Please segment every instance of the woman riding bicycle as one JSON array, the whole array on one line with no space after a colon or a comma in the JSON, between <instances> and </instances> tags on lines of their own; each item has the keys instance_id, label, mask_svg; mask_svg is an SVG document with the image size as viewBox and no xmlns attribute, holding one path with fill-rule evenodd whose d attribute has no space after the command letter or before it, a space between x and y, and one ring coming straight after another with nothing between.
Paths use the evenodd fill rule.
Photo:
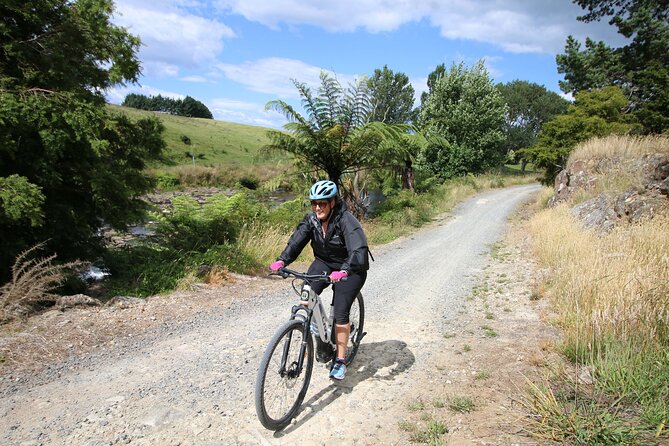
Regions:
<instances>
[{"instance_id":1,"label":"woman riding bicycle","mask_svg":"<svg viewBox=\"0 0 669 446\"><path fill-rule=\"evenodd\" d=\"M350 331L349 314L353 301L365 283L369 267L367 239L360 223L348 210L344 202L337 195L337 185L331 181L324 180L316 182L311 188L309 195L313 212L308 214L298 225L278 259L269 266L273 272L293 262L300 254L310 240L315 259L308 269L308 274L317 274L327 272L333 284L333 296L336 349L336 360L330 374L331 379L343 380L346 373L345 355ZM312 283L312 289L319 295L328 284L324 282ZM326 352L319 351L321 359ZM346 277L345 281L340 280Z\"/></svg>"}]
</instances>

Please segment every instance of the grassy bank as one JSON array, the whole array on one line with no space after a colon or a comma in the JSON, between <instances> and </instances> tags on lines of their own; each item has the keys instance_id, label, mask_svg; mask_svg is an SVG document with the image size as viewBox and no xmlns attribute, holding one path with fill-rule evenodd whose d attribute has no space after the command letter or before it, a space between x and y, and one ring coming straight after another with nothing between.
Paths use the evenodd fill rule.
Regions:
<instances>
[{"instance_id":1,"label":"grassy bank","mask_svg":"<svg viewBox=\"0 0 669 446\"><path fill-rule=\"evenodd\" d=\"M561 350L572 364L554 375L547 384L533 388L533 408L543 417L535 428L537 435L555 440L578 444L667 444L669 440L666 424L669 419L669 271L669 216L661 216L635 225L620 225L606 234L584 230L572 216L567 203L539 213L529 222L537 257L549 272L541 287L551 299L557 314L555 321L565 334ZM660 139L629 139L617 137L588 143L580 147L569 160L634 159L645 153L661 153L668 145ZM612 173L598 183L596 193L620 190L621 185L634 185L639 173L622 167L626 163L608 163Z\"/></svg>"},{"instance_id":2,"label":"grassy bank","mask_svg":"<svg viewBox=\"0 0 669 446\"><path fill-rule=\"evenodd\" d=\"M191 118L118 106L109 104L108 108L113 112L122 113L133 119L149 117L157 117L165 127L163 136L166 146L163 158L159 161L153 162L148 170L151 175L157 178L159 189L172 189L195 186L233 186L239 183L254 187L288 170L289 162L285 156L270 156L261 153L261 149L267 142L267 128L201 118Z\"/></svg>"}]
</instances>

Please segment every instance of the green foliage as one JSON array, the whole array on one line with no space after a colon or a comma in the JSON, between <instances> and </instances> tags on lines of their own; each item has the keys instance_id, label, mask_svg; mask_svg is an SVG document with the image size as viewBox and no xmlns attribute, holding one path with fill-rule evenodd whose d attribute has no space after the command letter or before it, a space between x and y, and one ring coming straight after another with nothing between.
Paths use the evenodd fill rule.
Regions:
<instances>
[{"instance_id":1,"label":"green foliage","mask_svg":"<svg viewBox=\"0 0 669 446\"><path fill-rule=\"evenodd\" d=\"M0 207L4 212L4 218L0 216L0 222L7 218L11 222L19 222L23 220L28 220L32 226L42 226L44 219L42 208L45 198L41 191L41 188L31 183L24 177L14 174L6 178L0 177Z\"/></svg>"},{"instance_id":2,"label":"green foliage","mask_svg":"<svg viewBox=\"0 0 669 446\"><path fill-rule=\"evenodd\" d=\"M3 2L0 9L3 20L0 30L2 49L0 53L0 178L25 178L11 181L20 185L24 201L20 204L3 199L3 216L0 220L0 281L8 277L9 267L19 252L44 240L48 240L47 251L58 253L63 260L90 256L101 249L98 231L104 222L119 229L141 217L144 205L137 197L150 189L152 182L142 173L147 159L158 157L163 147L160 123L153 118L132 122L125 117L106 113L102 91L115 85L136 81L139 71L139 61L135 56L140 40L108 21L114 8L110 0L39 0L34 2ZM28 225L23 221L7 218L7 208L12 216L23 215L35 224ZM38 225L41 218L50 224Z\"/></svg>"},{"instance_id":3,"label":"green foliage","mask_svg":"<svg viewBox=\"0 0 669 446\"><path fill-rule=\"evenodd\" d=\"M29 2L7 1L0 4L0 14L3 18L0 34L2 49L0 60L0 89L12 91L26 90L39 91L69 91L87 95L95 93L97 100L102 103L100 91L120 83L136 81L140 72L139 60L134 56L140 45L139 38L128 33L122 28L112 25L109 19L113 10L113 2L109 0L37 0Z\"/></svg>"},{"instance_id":4,"label":"green foliage","mask_svg":"<svg viewBox=\"0 0 669 446\"><path fill-rule=\"evenodd\" d=\"M373 76L368 80L368 84L370 92L372 108L370 114L370 121L378 121L393 124L401 124L410 123L415 120L415 113L413 109L414 97L414 89L410 82L408 76L401 72L395 73L385 65L382 69L375 69Z\"/></svg>"},{"instance_id":5,"label":"green foliage","mask_svg":"<svg viewBox=\"0 0 669 446\"><path fill-rule=\"evenodd\" d=\"M504 131L506 137L503 143L503 150L507 155L513 151L533 146L543 123L558 115L566 113L569 102L557 94L548 90L543 86L525 81L515 80L506 84L498 84L497 87L502 95L508 108L505 118ZM517 159L507 159L508 162L515 163Z\"/></svg>"},{"instance_id":6,"label":"green foliage","mask_svg":"<svg viewBox=\"0 0 669 446\"><path fill-rule=\"evenodd\" d=\"M238 170L240 167L276 165L280 158L263 156L262 160L258 155L260 150L268 141L266 136L267 128L219 121L210 119L190 118L163 113L159 113L107 104L107 108L116 113L123 113L134 121L151 117L160 121L165 129L163 136L166 146L162 157L151 164L151 166L170 173L184 165L192 165L192 159L184 157L184 151L196 152L205 156L208 165L217 166ZM182 138L185 134L191 143L187 145Z\"/></svg>"},{"instance_id":7,"label":"green foliage","mask_svg":"<svg viewBox=\"0 0 669 446\"><path fill-rule=\"evenodd\" d=\"M104 260L111 273L110 291L116 293L128 293L139 296L146 296L173 290L182 278L195 273L201 265L218 266L225 266L234 271L247 273L259 267L258 261L245 253L238 250L234 242L242 226L264 216L267 211L251 194L242 192L230 197L220 194L209 198L202 206L193 198L184 195L175 197L169 212L154 215L156 222L156 235L159 239L159 243L145 242L137 245L114 250L105 254Z\"/></svg>"},{"instance_id":8,"label":"green foliage","mask_svg":"<svg viewBox=\"0 0 669 446\"><path fill-rule=\"evenodd\" d=\"M181 184L178 178L172 174L166 173L159 173L155 178L156 183L156 187L162 190L171 190L176 188Z\"/></svg>"},{"instance_id":9,"label":"green foliage","mask_svg":"<svg viewBox=\"0 0 669 446\"><path fill-rule=\"evenodd\" d=\"M565 74L565 80L559 83L563 91L575 94L579 92L615 85L624 89L625 95L630 101L630 108L648 133L661 133L669 130L669 33L668 10L666 1L650 0L576 0L574 1L589 12L578 19L585 22L597 21L605 17L609 19L609 24L615 26L620 34L629 39L629 44L619 48L612 48L601 42L586 39L585 50L581 50L580 43L569 35L565 48L565 53L557 56L558 71Z\"/></svg>"},{"instance_id":10,"label":"green foliage","mask_svg":"<svg viewBox=\"0 0 669 446\"><path fill-rule=\"evenodd\" d=\"M304 199L296 198L296 199L289 201L283 203L270 211L266 218L268 225L281 227L286 230L293 230L310 209L307 205Z\"/></svg>"},{"instance_id":11,"label":"green foliage","mask_svg":"<svg viewBox=\"0 0 669 446\"><path fill-rule=\"evenodd\" d=\"M442 76L437 77L422 107L420 118L422 130L427 137L428 143L423 155L422 164L434 174L443 179L468 173L479 173L503 163L502 143L505 138L501 130L507 110L501 95L492 82L482 62L481 60L469 70L462 63L458 65L453 64L450 70Z\"/></svg>"},{"instance_id":12,"label":"green foliage","mask_svg":"<svg viewBox=\"0 0 669 446\"><path fill-rule=\"evenodd\" d=\"M239 185L244 188L252 190L256 190L259 186L260 184L260 180L256 177L252 175L244 175L246 176L242 176L239 180Z\"/></svg>"},{"instance_id":13,"label":"green foliage","mask_svg":"<svg viewBox=\"0 0 669 446\"><path fill-rule=\"evenodd\" d=\"M577 144L593 137L600 137L612 134L624 134L637 131L638 127L635 123L634 116L624 113L628 105L627 100L622 90L617 87L606 87L601 89L577 94L574 104L570 106L566 114L557 116L553 119L545 123L542 130L538 136L536 145L532 148L521 150L522 156L530 160L539 168L545 169L544 184L552 184L557 174L565 166L569 154Z\"/></svg>"},{"instance_id":14,"label":"green foliage","mask_svg":"<svg viewBox=\"0 0 669 446\"><path fill-rule=\"evenodd\" d=\"M395 225L410 225L414 227L419 227L430 221L434 215L434 201L436 197L440 192L436 190L426 194L417 194L407 190L403 190L395 195L389 196L378 207L374 213L375 217L383 224L392 226Z\"/></svg>"},{"instance_id":15,"label":"green foliage","mask_svg":"<svg viewBox=\"0 0 669 446\"><path fill-rule=\"evenodd\" d=\"M619 399L622 404L633 406L637 405L641 407L641 426L651 432L665 420L669 420L669 388L667 384L669 380L669 354L666 350L655 347L642 348L643 343L633 341L628 343L618 342L611 340L599 340L605 343L605 347L597 354L590 353L583 358L585 363L592 366L597 372L596 379L597 386L607 394Z\"/></svg>"},{"instance_id":16,"label":"green foliage","mask_svg":"<svg viewBox=\"0 0 669 446\"><path fill-rule=\"evenodd\" d=\"M396 138L405 130L407 126L389 125L378 122L368 122L372 107L367 80L363 78L347 89L343 89L336 79L323 72L321 76L321 82L316 95L305 84L293 81L301 97L308 117L303 117L293 107L281 100L270 101L265 108L282 112L290 122L284 126L287 132L268 130L268 136L271 142L265 149L290 153L303 162L306 168L315 172L319 170L327 173L329 179L341 185L342 176L379 162L380 158L378 148L385 141Z\"/></svg>"},{"instance_id":17,"label":"green foliage","mask_svg":"<svg viewBox=\"0 0 669 446\"><path fill-rule=\"evenodd\" d=\"M169 249L188 252L193 251L204 252L212 246L224 244L235 240L243 223L254 219L264 212L263 207L249 194L242 192L229 197L220 194L210 197L204 205L200 206L194 198L184 195L173 198L171 211L153 215L157 223L156 233Z\"/></svg>"},{"instance_id":18,"label":"green foliage","mask_svg":"<svg viewBox=\"0 0 669 446\"><path fill-rule=\"evenodd\" d=\"M132 93L126 96L122 104L122 106L151 111L158 111L180 116L199 118L214 119L211 111L201 102L189 96L183 99L173 99L159 95L155 96L148 96Z\"/></svg>"}]
</instances>

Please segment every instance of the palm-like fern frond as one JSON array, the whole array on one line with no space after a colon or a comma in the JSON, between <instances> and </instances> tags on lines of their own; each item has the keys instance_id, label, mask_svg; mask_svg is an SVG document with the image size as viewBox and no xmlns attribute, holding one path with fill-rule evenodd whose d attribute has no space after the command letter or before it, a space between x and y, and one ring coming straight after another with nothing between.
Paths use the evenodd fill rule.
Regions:
<instances>
[{"instance_id":1,"label":"palm-like fern frond","mask_svg":"<svg viewBox=\"0 0 669 446\"><path fill-rule=\"evenodd\" d=\"M372 108L368 81L364 77L343 90L337 80L326 73L321 73L321 83L315 97L310 88L304 84L293 81L302 99L302 104L307 117L301 115L288 104L279 100L269 102L266 107L280 112L290 121L284 126L286 133L273 130L268 132L270 142L265 148L269 150L280 150L292 154L317 169L326 172L330 180L334 181L341 185L341 179L343 175L356 172L366 167L383 165L384 146L390 141L396 141L395 146L402 146L398 141L411 130L411 126L400 124L391 125L378 122L368 122Z\"/></svg>"}]
</instances>

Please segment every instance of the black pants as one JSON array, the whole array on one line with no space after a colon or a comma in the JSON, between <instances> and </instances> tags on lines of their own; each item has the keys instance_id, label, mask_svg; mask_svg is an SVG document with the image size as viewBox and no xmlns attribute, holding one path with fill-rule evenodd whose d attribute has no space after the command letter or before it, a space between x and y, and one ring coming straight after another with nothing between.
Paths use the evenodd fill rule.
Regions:
<instances>
[{"instance_id":1,"label":"black pants","mask_svg":"<svg viewBox=\"0 0 669 446\"><path fill-rule=\"evenodd\" d=\"M349 323L349 315L352 304L355 298L362 288L366 280L367 272L363 272L351 273L345 280L333 284L333 301L331 305L334 305L334 323L342 325ZM319 274L323 272L331 273L333 270L319 259L315 259L308 270L308 274ZM319 295L329 284L322 281L312 283L312 289Z\"/></svg>"}]
</instances>

